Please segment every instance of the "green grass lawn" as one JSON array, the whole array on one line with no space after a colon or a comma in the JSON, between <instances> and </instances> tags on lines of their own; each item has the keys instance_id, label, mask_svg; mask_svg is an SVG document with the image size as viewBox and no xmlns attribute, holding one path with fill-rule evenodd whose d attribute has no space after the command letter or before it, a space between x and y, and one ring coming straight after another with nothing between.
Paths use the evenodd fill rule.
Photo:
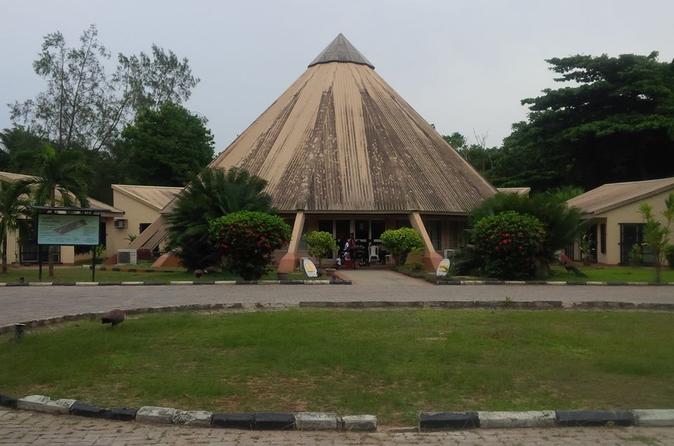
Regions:
<instances>
[{"instance_id":1,"label":"green grass lawn","mask_svg":"<svg viewBox=\"0 0 674 446\"><path fill-rule=\"evenodd\" d=\"M377 414L385 424L412 424L417 410L505 410L581 408L665 408L674 406L674 314L653 312L429 310L330 311L324 310L289 310L276 312L151 314L132 318L114 329L89 321L31 332L18 344L8 336L0 338L0 392L17 395L41 393L57 398L72 397L104 405L163 405L219 411L253 411L306 410Z\"/></svg>"},{"instance_id":2,"label":"green grass lawn","mask_svg":"<svg viewBox=\"0 0 674 446\"><path fill-rule=\"evenodd\" d=\"M655 282L655 272L653 267L612 266L607 266L595 265L585 266L577 264L578 268L588 276L586 277L578 277L572 272L567 272L563 267L559 266L553 267L553 275L547 280L575 281L630 281L651 282ZM674 270L664 266L662 270L662 282L674 282Z\"/></svg>"},{"instance_id":3,"label":"green grass lawn","mask_svg":"<svg viewBox=\"0 0 674 446\"><path fill-rule=\"evenodd\" d=\"M236 276L228 272L223 272L207 274L198 279L191 273L183 269L178 269L169 271L136 272L113 271L109 270L101 271L97 269L94 280L102 282L140 281L157 282L165 282L185 280L203 281L226 280L237 280ZM58 283L67 283L81 281L91 281L91 270L79 267L56 267L53 282ZM0 273L0 282L19 282L22 276L26 282L33 281L38 281L38 270L34 268L11 268L6 274ZM277 280L276 272L271 271L261 279L266 280ZM303 272L289 275L289 279L305 279ZM42 281L49 281L46 264L43 268Z\"/></svg>"}]
</instances>

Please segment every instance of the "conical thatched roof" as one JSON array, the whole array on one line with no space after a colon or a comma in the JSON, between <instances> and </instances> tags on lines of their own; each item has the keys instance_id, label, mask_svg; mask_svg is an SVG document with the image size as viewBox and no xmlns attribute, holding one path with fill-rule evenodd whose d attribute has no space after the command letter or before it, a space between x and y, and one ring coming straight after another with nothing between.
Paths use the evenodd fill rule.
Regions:
<instances>
[{"instance_id":1,"label":"conical thatched roof","mask_svg":"<svg viewBox=\"0 0 674 446\"><path fill-rule=\"evenodd\" d=\"M280 211L353 212L392 213L414 211L454 214L464 214L495 192L492 186L485 180L448 145L435 130L374 71L371 63L340 34L309 66L307 70L212 163L212 167L227 168L239 166L267 180L274 206Z\"/></svg>"}]
</instances>

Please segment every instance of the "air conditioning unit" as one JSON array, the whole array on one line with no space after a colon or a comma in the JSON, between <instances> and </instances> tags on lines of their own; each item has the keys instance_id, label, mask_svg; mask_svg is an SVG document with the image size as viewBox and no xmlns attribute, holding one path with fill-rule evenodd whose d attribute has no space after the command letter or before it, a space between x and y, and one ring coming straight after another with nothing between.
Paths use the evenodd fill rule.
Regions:
<instances>
[{"instance_id":1,"label":"air conditioning unit","mask_svg":"<svg viewBox=\"0 0 674 446\"><path fill-rule=\"evenodd\" d=\"M114 220L114 227L117 229L125 229L127 228L128 220L126 219L118 219Z\"/></svg>"},{"instance_id":2,"label":"air conditioning unit","mask_svg":"<svg viewBox=\"0 0 674 446\"><path fill-rule=\"evenodd\" d=\"M117 264L137 264L137 251L134 249L119 249L117 255Z\"/></svg>"},{"instance_id":3,"label":"air conditioning unit","mask_svg":"<svg viewBox=\"0 0 674 446\"><path fill-rule=\"evenodd\" d=\"M444 258L451 259L455 256L456 252L456 249L445 249L444 252Z\"/></svg>"}]
</instances>

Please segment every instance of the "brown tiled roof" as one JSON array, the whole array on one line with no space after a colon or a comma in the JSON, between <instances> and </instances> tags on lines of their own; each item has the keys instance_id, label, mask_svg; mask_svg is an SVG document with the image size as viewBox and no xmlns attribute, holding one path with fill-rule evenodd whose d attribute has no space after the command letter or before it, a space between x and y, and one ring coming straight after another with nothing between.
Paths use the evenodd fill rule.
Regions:
<instances>
[{"instance_id":1,"label":"brown tiled roof","mask_svg":"<svg viewBox=\"0 0 674 446\"><path fill-rule=\"evenodd\" d=\"M117 209L110 205L90 197L86 197L89 202L89 207L98 209L102 209L112 214L124 214L124 211ZM25 180L32 180L37 177L29 175L10 172L4 172L0 171L0 180L10 182ZM61 193L57 189L56 194L56 200L61 203Z\"/></svg>"},{"instance_id":2,"label":"brown tiled roof","mask_svg":"<svg viewBox=\"0 0 674 446\"><path fill-rule=\"evenodd\" d=\"M154 209L160 212L179 192L183 191L183 187L149 186L141 185L112 184L112 189L117 191L131 198L141 202Z\"/></svg>"},{"instance_id":3,"label":"brown tiled roof","mask_svg":"<svg viewBox=\"0 0 674 446\"><path fill-rule=\"evenodd\" d=\"M274 206L280 211L349 212L404 213L411 211L464 215L494 193L495 189L483 178L392 88L368 64L347 60L354 55L344 54L342 60L338 57L319 58L210 165L219 168L241 167L269 181L267 191L272 197Z\"/></svg>"},{"instance_id":4,"label":"brown tiled roof","mask_svg":"<svg viewBox=\"0 0 674 446\"><path fill-rule=\"evenodd\" d=\"M568 206L576 207L586 214L597 214L630 204L656 194L674 189L674 177L669 178L605 184L573 198L567 201Z\"/></svg>"}]
</instances>

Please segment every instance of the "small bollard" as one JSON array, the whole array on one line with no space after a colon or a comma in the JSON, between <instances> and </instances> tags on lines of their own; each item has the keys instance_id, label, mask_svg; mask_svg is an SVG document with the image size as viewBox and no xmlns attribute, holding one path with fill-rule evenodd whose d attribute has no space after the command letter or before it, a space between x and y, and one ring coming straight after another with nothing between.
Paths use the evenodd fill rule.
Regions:
<instances>
[{"instance_id":1,"label":"small bollard","mask_svg":"<svg viewBox=\"0 0 674 446\"><path fill-rule=\"evenodd\" d=\"M14 325L14 337L17 343L18 342L22 339L25 331L26 324L19 323Z\"/></svg>"}]
</instances>

